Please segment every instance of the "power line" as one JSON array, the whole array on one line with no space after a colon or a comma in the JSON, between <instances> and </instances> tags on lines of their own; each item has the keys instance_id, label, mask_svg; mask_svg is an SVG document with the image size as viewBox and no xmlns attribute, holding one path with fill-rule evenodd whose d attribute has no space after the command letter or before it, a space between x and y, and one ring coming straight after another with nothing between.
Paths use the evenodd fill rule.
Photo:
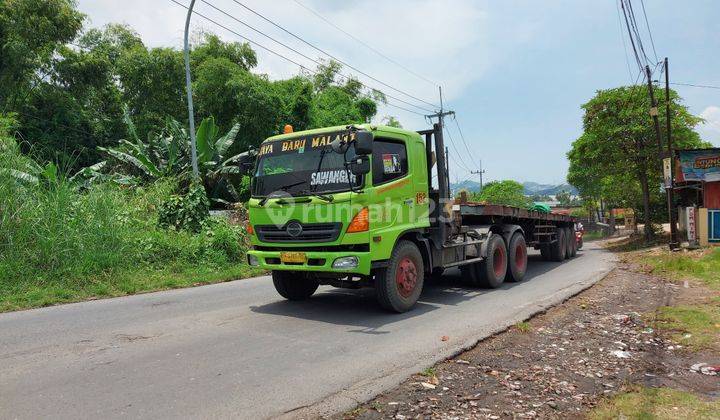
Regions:
<instances>
[{"instance_id":1,"label":"power line","mask_svg":"<svg viewBox=\"0 0 720 420\"><path fill-rule=\"evenodd\" d=\"M312 74L318 74L318 72L307 67L302 64L275 51L253 40L246 37L222 24L211 18L210 18L199 12L193 11L194 14L239 37L249 43L287 61ZM385 104L408 112L423 116L423 114L386 101ZM188 9L188 7L175 0L169 0L173 3L183 8ZM371 95L361 92L360 93L361 96L371 99L374 99ZM389 97L391 96L384 94Z\"/></svg>"},{"instance_id":2,"label":"power line","mask_svg":"<svg viewBox=\"0 0 720 420\"><path fill-rule=\"evenodd\" d=\"M457 154L458 158L455 162L457 164L467 171L469 172L471 171L467 166L462 158L462 156L459 152L451 135L449 129L447 129L443 124L443 128L445 132L445 134L447 134L454 152Z\"/></svg>"},{"instance_id":3,"label":"power line","mask_svg":"<svg viewBox=\"0 0 720 420\"><path fill-rule=\"evenodd\" d=\"M672 82L669 84L674 85L685 86L701 88L714 89L720 89L720 86L694 84L688 83Z\"/></svg>"},{"instance_id":4,"label":"power line","mask_svg":"<svg viewBox=\"0 0 720 420\"><path fill-rule=\"evenodd\" d=\"M463 144L464 144L465 148L468 153L469 158L474 167L478 167L478 166L473 157L473 154L468 146L463 133L459 124L457 120L456 114L453 114L453 119L455 123L461 138Z\"/></svg>"},{"instance_id":5,"label":"power line","mask_svg":"<svg viewBox=\"0 0 720 420\"><path fill-rule=\"evenodd\" d=\"M237 0L232 1L274 26L321 53L357 72L384 86L411 98L437 108L437 105L423 100L390 85L368 74L322 49L311 43L268 18ZM206 0L201 0L205 3L210 5Z\"/></svg>"},{"instance_id":6,"label":"power line","mask_svg":"<svg viewBox=\"0 0 720 420\"><path fill-rule=\"evenodd\" d=\"M632 73L628 54L627 45L625 40L624 33L622 26L622 21L621 19L619 3L616 1L616 7L618 19L620 34L623 46L623 49L626 63L629 77L632 83Z\"/></svg>"},{"instance_id":7,"label":"power line","mask_svg":"<svg viewBox=\"0 0 720 420\"><path fill-rule=\"evenodd\" d=\"M651 30L650 29L649 21L647 17L646 11L644 3L644 0L641 0L641 4L644 17L646 24L647 29L651 43L652 48L656 63L658 60L659 62L658 57L655 48L655 46Z\"/></svg>"},{"instance_id":8,"label":"power line","mask_svg":"<svg viewBox=\"0 0 720 420\"><path fill-rule=\"evenodd\" d=\"M292 47L282 42L239 19L224 10L219 8L206 0L201 0L201 1L217 11L241 24L255 32L280 45L308 60L319 66L323 66L323 63L312 58ZM390 95L382 91L382 93L386 96L410 106L413 106L424 111L431 112L430 110ZM380 90L369 86L359 81L357 82L369 89L381 92ZM338 73L340 77L347 81L352 80L352 78L340 73Z\"/></svg>"},{"instance_id":9,"label":"power line","mask_svg":"<svg viewBox=\"0 0 720 420\"><path fill-rule=\"evenodd\" d=\"M425 77L410 69L393 59L389 57L345 30L323 16L318 12L305 5L297 0L292 0L298 5L333 27L367 48L386 60L397 66L418 78L423 80L435 86L439 86L437 83Z\"/></svg>"}]
</instances>

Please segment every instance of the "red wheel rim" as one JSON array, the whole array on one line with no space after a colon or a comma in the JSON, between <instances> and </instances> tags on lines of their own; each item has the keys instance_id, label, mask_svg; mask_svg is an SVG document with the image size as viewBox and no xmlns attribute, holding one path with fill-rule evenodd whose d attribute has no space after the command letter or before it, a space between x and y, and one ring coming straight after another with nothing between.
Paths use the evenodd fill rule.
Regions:
<instances>
[{"instance_id":1,"label":"red wheel rim","mask_svg":"<svg viewBox=\"0 0 720 420\"><path fill-rule=\"evenodd\" d=\"M415 264L409 257L405 257L399 262L396 274L396 281L398 290L401 296L406 298L410 296L415 289L417 282L417 269Z\"/></svg>"},{"instance_id":2,"label":"red wheel rim","mask_svg":"<svg viewBox=\"0 0 720 420\"><path fill-rule=\"evenodd\" d=\"M505 267L506 262L505 261L505 256L503 247L499 247L494 250L493 256L493 266L494 272L497 278L499 278L503 275Z\"/></svg>"},{"instance_id":3,"label":"red wheel rim","mask_svg":"<svg viewBox=\"0 0 720 420\"><path fill-rule=\"evenodd\" d=\"M526 266L526 251L524 247L520 245L517 245L515 251L515 264L516 268L520 271L524 271L524 270Z\"/></svg>"}]
</instances>

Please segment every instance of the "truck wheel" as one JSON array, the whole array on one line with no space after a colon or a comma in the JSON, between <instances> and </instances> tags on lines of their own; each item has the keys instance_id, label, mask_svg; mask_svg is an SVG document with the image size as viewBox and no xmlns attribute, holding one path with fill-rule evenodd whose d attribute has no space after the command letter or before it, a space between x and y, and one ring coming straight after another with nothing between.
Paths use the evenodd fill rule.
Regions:
<instances>
[{"instance_id":1,"label":"truck wheel","mask_svg":"<svg viewBox=\"0 0 720 420\"><path fill-rule=\"evenodd\" d=\"M570 228L565 228L566 232L567 241L567 245L566 258L569 259L575 257L576 253L576 240L575 236Z\"/></svg>"},{"instance_id":2,"label":"truck wheel","mask_svg":"<svg viewBox=\"0 0 720 420\"><path fill-rule=\"evenodd\" d=\"M481 286L489 288L498 288L505 280L508 266L507 251L504 240L498 235L492 235L488 243L487 250L487 258L478 264L479 278L479 282Z\"/></svg>"},{"instance_id":3,"label":"truck wheel","mask_svg":"<svg viewBox=\"0 0 720 420\"><path fill-rule=\"evenodd\" d=\"M300 272L282 271L273 271L272 274L273 283L278 293L283 297L289 300L303 300L312 296L319 286L318 280L307 276L306 274Z\"/></svg>"},{"instance_id":4,"label":"truck wheel","mask_svg":"<svg viewBox=\"0 0 720 420\"><path fill-rule=\"evenodd\" d=\"M384 309L400 313L407 311L413 307L421 294L424 282L424 268L421 254L416 245L409 241L402 240L396 246L388 262L388 267L376 276L375 283L378 302Z\"/></svg>"},{"instance_id":5,"label":"truck wheel","mask_svg":"<svg viewBox=\"0 0 720 420\"><path fill-rule=\"evenodd\" d=\"M566 231L562 228L557 228L557 240L551 246L551 260L556 262L560 262L564 261L566 254L567 245L566 244Z\"/></svg>"},{"instance_id":6,"label":"truck wheel","mask_svg":"<svg viewBox=\"0 0 720 420\"><path fill-rule=\"evenodd\" d=\"M511 282L519 282L524 279L527 267L527 262L528 258L526 242L523 234L519 232L516 232L511 239L508 246L508 268L509 268L507 280Z\"/></svg>"}]
</instances>

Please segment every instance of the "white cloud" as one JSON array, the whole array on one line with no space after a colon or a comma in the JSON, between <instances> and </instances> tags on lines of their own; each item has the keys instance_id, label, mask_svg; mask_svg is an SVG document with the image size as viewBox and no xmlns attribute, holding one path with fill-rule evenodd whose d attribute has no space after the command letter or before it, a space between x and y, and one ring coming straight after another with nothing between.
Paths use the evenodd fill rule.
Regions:
<instances>
[{"instance_id":1,"label":"white cloud","mask_svg":"<svg viewBox=\"0 0 720 420\"><path fill-rule=\"evenodd\" d=\"M716 106L709 106L700 113L700 116L706 121L697 127L697 130L700 134L702 139L711 142L716 146L720 146L720 107Z\"/></svg>"}]
</instances>

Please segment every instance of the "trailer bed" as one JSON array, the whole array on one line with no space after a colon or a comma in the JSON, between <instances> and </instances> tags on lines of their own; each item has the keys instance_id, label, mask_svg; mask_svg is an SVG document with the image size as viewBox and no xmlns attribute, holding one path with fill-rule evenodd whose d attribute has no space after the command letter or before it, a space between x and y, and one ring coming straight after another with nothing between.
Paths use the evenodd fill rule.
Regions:
<instances>
[{"instance_id":1,"label":"trailer bed","mask_svg":"<svg viewBox=\"0 0 720 420\"><path fill-rule=\"evenodd\" d=\"M471 202L459 203L460 208L459 211L461 216L478 217L497 217L521 219L549 221L571 223L575 223L575 218L567 215L540 212L516 207Z\"/></svg>"}]
</instances>

